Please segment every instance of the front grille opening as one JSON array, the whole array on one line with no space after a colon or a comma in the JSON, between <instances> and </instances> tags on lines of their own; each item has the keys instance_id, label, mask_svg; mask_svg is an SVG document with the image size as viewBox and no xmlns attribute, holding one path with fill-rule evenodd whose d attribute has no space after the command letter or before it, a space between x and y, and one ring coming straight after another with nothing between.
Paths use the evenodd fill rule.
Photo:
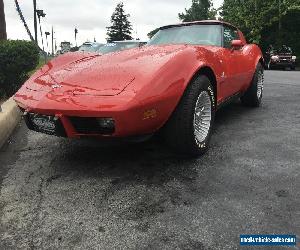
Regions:
<instances>
[{"instance_id":1,"label":"front grille opening","mask_svg":"<svg viewBox=\"0 0 300 250\"><path fill-rule=\"evenodd\" d=\"M50 135L53 135L61 137L67 137L66 132L63 125L61 121L58 117L33 113L24 112L23 116L24 120L28 128L34 131L39 132ZM47 125L46 121L49 121L49 124ZM36 122L38 119L39 123ZM50 123L50 128L49 126Z\"/></svg>"},{"instance_id":2,"label":"front grille opening","mask_svg":"<svg viewBox=\"0 0 300 250\"><path fill-rule=\"evenodd\" d=\"M69 118L77 133L82 134L92 134L109 135L113 134L115 131L115 123L113 119L111 118L105 118L85 117L69 117Z\"/></svg>"}]
</instances>

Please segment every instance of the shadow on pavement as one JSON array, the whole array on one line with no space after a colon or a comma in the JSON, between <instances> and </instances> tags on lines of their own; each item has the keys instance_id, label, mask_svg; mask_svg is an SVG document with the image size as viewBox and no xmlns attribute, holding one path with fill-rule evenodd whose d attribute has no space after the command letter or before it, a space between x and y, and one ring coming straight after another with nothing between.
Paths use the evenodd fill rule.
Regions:
<instances>
[{"instance_id":1,"label":"shadow on pavement","mask_svg":"<svg viewBox=\"0 0 300 250\"><path fill-rule=\"evenodd\" d=\"M54 167L56 172L60 172L63 176L71 173L77 176L86 177L97 177L102 178L106 177L111 178L113 184L127 183L131 182L149 184L162 184L174 179L179 180L191 186L198 174L195 168L199 164L203 167L203 171L210 169L203 181L205 184L205 179L211 178L214 170L210 165L210 151L202 157L191 159L176 154L168 149L160 138L154 137L150 140L145 142L117 145L103 145L101 141L93 140L67 140L60 151L56 156L51 165ZM215 125L215 129L224 129L218 127L225 123L238 122L241 117L247 115L249 109L244 107L239 103L233 103L223 108L217 112Z\"/></svg>"}]
</instances>

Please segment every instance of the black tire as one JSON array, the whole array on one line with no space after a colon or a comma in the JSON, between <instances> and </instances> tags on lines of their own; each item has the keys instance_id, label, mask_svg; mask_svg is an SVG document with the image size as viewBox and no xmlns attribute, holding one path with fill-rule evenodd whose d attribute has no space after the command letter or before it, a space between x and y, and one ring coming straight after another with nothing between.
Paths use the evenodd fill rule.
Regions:
<instances>
[{"instance_id":1,"label":"black tire","mask_svg":"<svg viewBox=\"0 0 300 250\"><path fill-rule=\"evenodd\" d=\"M251 107L259 107L261 103L263 94L263 86L262 84L260 96L258 90L260 87L258 84L260 74L262 74L262 79L263 81L263 76L264 70L260 62L257 66L250 86L248 89L241 98L241 101L243 105Z\"/></svg>"},{"instance_id":2,"label":"black tire","mask_svg":"<svg viewBox=\"0 0 300 250\"><path fill-rule=\"evenodd\" d=\"M289 67L292 69L290 70L294 70L293 71L297 68L294 66Z\"/></svg>"},{"instance_id":3,"label":"black tire","mask_svg":"<svg viewBox=\"0 0 300 250\"><path fill-rule=\"evenodd\" d=\"M211 135L213 125L214 121L215 111L215 100L214 89L207 77L203 75L199 75L190 83L176 108L171 117L167 123L164 129L164 135L166 143L173 149L177 152L183 154L192 156L196 156L204 154L207 151ZM207 97L207 100L210 100L211 118L208 132L206 137L203 141L199 142L195 136L194 127L194 122L195 110L196 104L198 99L202 93Z\"/></svg>"}]
</instances>

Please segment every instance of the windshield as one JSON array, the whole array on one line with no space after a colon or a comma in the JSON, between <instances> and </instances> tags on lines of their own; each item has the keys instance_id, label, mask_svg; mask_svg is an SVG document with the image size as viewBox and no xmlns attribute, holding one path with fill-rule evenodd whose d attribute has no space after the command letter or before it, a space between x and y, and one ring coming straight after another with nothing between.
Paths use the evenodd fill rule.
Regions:
<instances>
[{"instance_id":1,"label":"windshield","mask_svg":"<svg viewBox=\"0 0 300 250\"><path fill-rule=\"evenodd\" d=\"M101 46L100 44L82 44L84 45L80 46L79 51L94 52L98 50Z\"/></svg>"},{"instance_id":2,"label":"windshield","mask_svg":"<svg viewBox=\"0 0 300 250\"><path fill-rule=\"evenodd\" d=\"M188 26L181 26L175 27L159 30L156 34L148 43L148 45L173 44L181 44L204 45L222 46L221 31L221 25L190 25Z\"/></svg>"},{"instance_id":3,"label":"windshield","mask_svg":"<svg viewBox=\"0 0 300 250\"><path fill-rule=\"evenodd\" d=\"M105 54L122 50L130 49L132 48L139 47L139 43L137 42L123 42L117 43L117 42L115 43L109 43L100 48L99 48L98 52L102 54Z\"/></svg>"},{"instance_id":4,"label":"windshield","mask_svg":"<svg viewBox=\"0 0 300 250\"><path fill-rule=\"evenodd\" d=\"M292 52L291 48L287 46L283 46L281 47L277 47L277 48L275 47L272 51L271 49L271 53L276 54L291 54Z\"/></svg>"}]
</instances>

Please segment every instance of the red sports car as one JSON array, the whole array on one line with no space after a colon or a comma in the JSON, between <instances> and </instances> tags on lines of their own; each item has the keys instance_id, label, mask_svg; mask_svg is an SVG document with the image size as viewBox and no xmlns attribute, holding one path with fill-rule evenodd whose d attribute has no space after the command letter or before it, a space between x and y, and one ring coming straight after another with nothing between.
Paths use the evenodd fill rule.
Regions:
<instances>
[{"instance_id":1,"label":"red sports car","mask_svg":"<svg viewBox=\"0 0 300 250\"><path fill-rule=\"evenodd\" d=\"M228 23L217 21L199 21L161 27L157 33L145 46L104 55L75 53L63 55L54 59L35 73L21 88L15 95L15 100L24 112L24 117L29 129L52 135L64 136L73 138L84 137L95 137L126 138L151 135L160 130L170 146L179 152L195 155L203 154L207 150L214 121L215 111L223 104L235 98L241 98L242 103L249 106L256 107L261 103L263 88L263 56L258 46L247 43L241 31Z\"/></svg>"}]
</instances>

